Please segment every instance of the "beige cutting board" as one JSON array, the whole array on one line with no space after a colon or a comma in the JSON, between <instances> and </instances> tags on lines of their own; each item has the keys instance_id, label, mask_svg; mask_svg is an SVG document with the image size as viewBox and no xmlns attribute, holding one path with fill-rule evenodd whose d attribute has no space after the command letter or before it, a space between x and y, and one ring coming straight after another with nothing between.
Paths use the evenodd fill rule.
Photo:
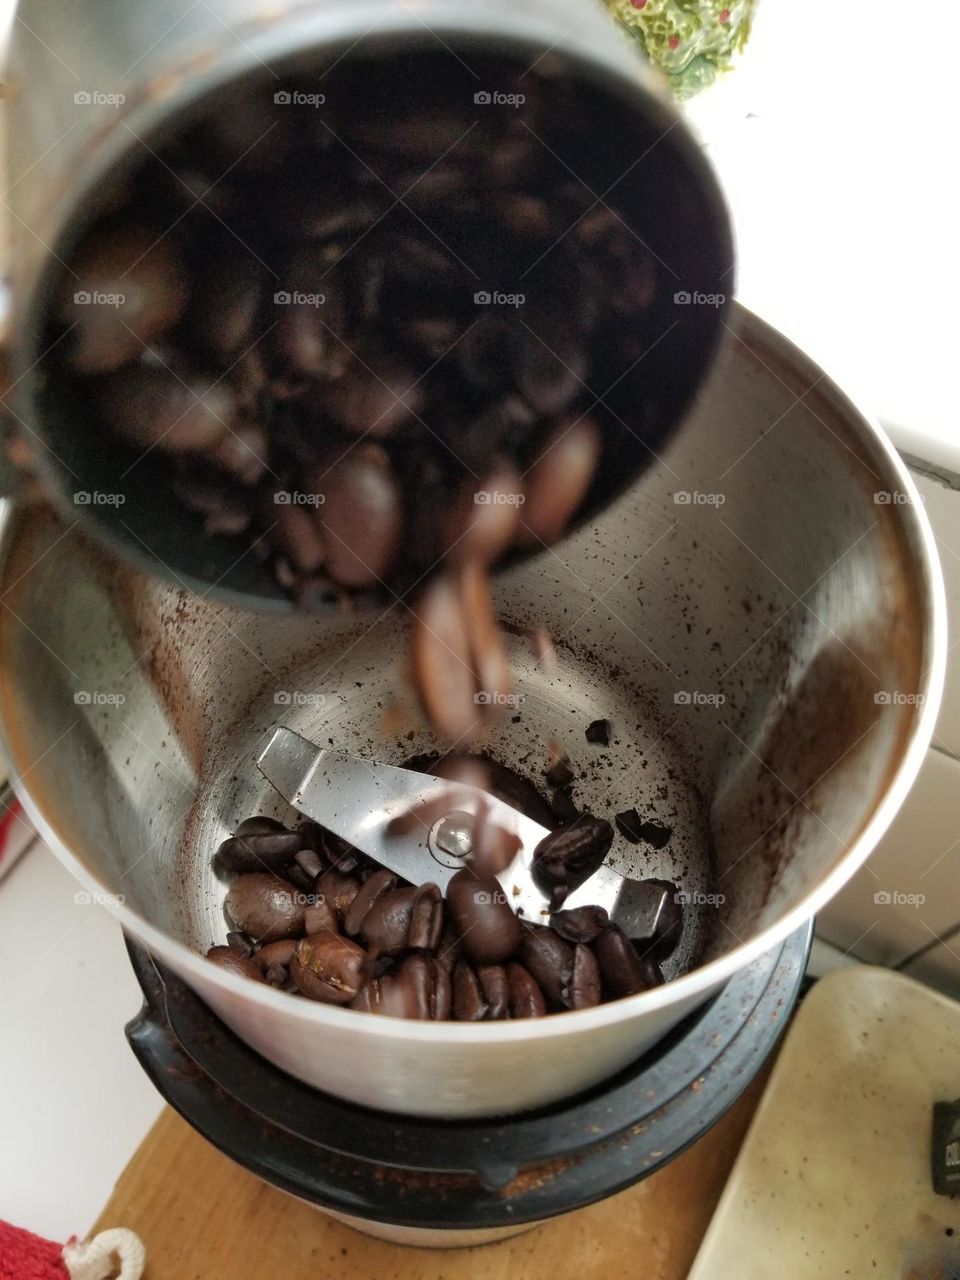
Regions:
<instances>
[{"instance_id":1,"label":"beige cutting board","mask_svg":"<svg viewBox=\"0 0 960 1280\"><path fill-rule=\"evenodd\" d=\"M960 1005L896 973L867 966L838 971L817 984L799 1008L688 1280L823 1280L869 1280L945 1280L960 1275L960 1198L944 1198L932 1192L930 1169L932 1103L960 1097Z\"/></svg>"}]
</instances>

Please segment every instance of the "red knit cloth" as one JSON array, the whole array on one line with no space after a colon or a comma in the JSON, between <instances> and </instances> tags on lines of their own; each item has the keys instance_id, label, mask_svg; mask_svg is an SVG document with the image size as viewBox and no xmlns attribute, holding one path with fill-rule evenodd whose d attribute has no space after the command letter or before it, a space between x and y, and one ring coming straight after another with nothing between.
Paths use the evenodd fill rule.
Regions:
<instances>
[{"instance_id":1,"label":"red knit cloth","mask_svg":"<svg viewBox=\"0 0 960 1280\"><path fill-rule=\"evenodd\" d=\"M62 1258L62 1246L0 1220L0 1280L69 1280L69 1274Z\"/></svg>"}]
</instances>

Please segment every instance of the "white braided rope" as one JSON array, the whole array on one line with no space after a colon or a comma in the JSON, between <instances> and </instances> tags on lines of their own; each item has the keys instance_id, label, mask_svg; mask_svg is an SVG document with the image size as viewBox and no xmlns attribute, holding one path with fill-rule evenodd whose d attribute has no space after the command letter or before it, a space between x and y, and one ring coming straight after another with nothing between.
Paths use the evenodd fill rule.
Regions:
<instances>
[{"instance_id":1,"label":"white braided rope","mask_svg":"<svg viewBox=\"0 0 960 1280\"><path fill-rule=\"evenodd\" d=\"M146 1252L143 1244L135 1233L127 1229L117 1228L100 1233L88 1242L76 1242L65 1245L62 1253L63 1259L72 1280L141 1280L145 1266ZM115 1270L119 1259L120 1271Z\"/></svg>"}]
</instances>

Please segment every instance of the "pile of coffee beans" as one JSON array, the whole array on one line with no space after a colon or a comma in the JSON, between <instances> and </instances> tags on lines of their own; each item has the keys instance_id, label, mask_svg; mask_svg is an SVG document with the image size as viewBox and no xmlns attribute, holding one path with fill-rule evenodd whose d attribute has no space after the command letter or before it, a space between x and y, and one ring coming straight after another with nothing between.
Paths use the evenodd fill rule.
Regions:
<instances>
[{"instance_id":1,"label":"pile of coffee beans","mask_svg":"<svg viewBox=\"0 0 960 1280\"><path fill-rule=\"evenodd\" d=\"M59 298L52 361L79 397L88 425L142 457L164 458L174 474L172 499L199 517L208 536L231 535L263 562L283 591L304 608L411 599L414 671L428 717L445 738L470 740L510 690L509 666L490 603L487 572L505 557L555 542L582 507L611 434L625 434L597 393L622 380L667 326L650 312L665 290L657 260L614 204L577 179L609 130L595 93L569 79L489 63L482 72L499 91L482 93L459 66L417 76L413 61L363 74L339 67L330 76L234 101L159 150L78 245Z\"/></svg>"},{"instance_id":2,"label":"pile of coffee beans","mask_svg":"<svg viewBox=\"0 0 960 1280\"><path fill-rule=\"evenodd\" d=\"M650 989L664 981L658 964L672 953L679 939L683 918L672 886L655 882L674 909L659 913L648 937L630 939L598 905L563 910L564 896L599 867L613 837L609 823L585 815L546 836L535 852L535 865L553 895L549 924L529 922L515 914L498 880L466 866L450 879L445 900L437 884L410 885L317 823L303 821L294 831L263 815L245 819L217 851L218 871L236 873L226 898L226 913L233 927L225 945L211 947L206 957L229 971L317 1001L395 1017L471 1021L513 1019L588 1007Z\"/></svg>"}]
</instances>

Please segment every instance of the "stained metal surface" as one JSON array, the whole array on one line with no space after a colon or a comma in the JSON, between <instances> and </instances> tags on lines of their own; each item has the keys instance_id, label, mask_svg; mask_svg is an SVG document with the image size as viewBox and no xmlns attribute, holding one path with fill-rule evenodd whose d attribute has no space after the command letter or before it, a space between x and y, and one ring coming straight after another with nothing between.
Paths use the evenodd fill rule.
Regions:
<instances>
[{"instance_id":1,"label":"stained metal surface","mask_svg":"<svg viewBox=\"0 0 960 1280\"><path fill-rule=\"evenodd\" d=\"M196 954L224 936L225 886L211 866L216 847L248 813L296 818L255 768L256 756L279 723L317 743L394 766L441 747L430 735L406 685L406 616L398 606L372 620L343 615L320 627L308 618L247 614L156 582L101 554L40 509L8 512L0 533L0 729L21 797L60 856L93 892L124 896L106 905L258 1051L298 1078L358 1103L443 1118L536 1107L584 1088L623 1067L730 977L809 918L866 858L912 783L932 734L945 669L945 609L932 536L908 475L888 443L818 368L762 323L740 310L733 341L673 450L599 520L496 582L496 612L507 626L516 700L483 744L487 754L542 784L552 738L570 753L576 803L601 817L635 806L672 833L662 850L616 837L608 861L622 874L671 880L689 897L684 936L659 989L589 1010L503 1025L407 1024L296 1000L223 973ZM546 672L525 633L544 626L556 641L557 670ZM586 726L609 717L616 732L609 748L586 742ZM696 492L722 494L722 505L676 500Z\"/></svg>"}]
</instances>

